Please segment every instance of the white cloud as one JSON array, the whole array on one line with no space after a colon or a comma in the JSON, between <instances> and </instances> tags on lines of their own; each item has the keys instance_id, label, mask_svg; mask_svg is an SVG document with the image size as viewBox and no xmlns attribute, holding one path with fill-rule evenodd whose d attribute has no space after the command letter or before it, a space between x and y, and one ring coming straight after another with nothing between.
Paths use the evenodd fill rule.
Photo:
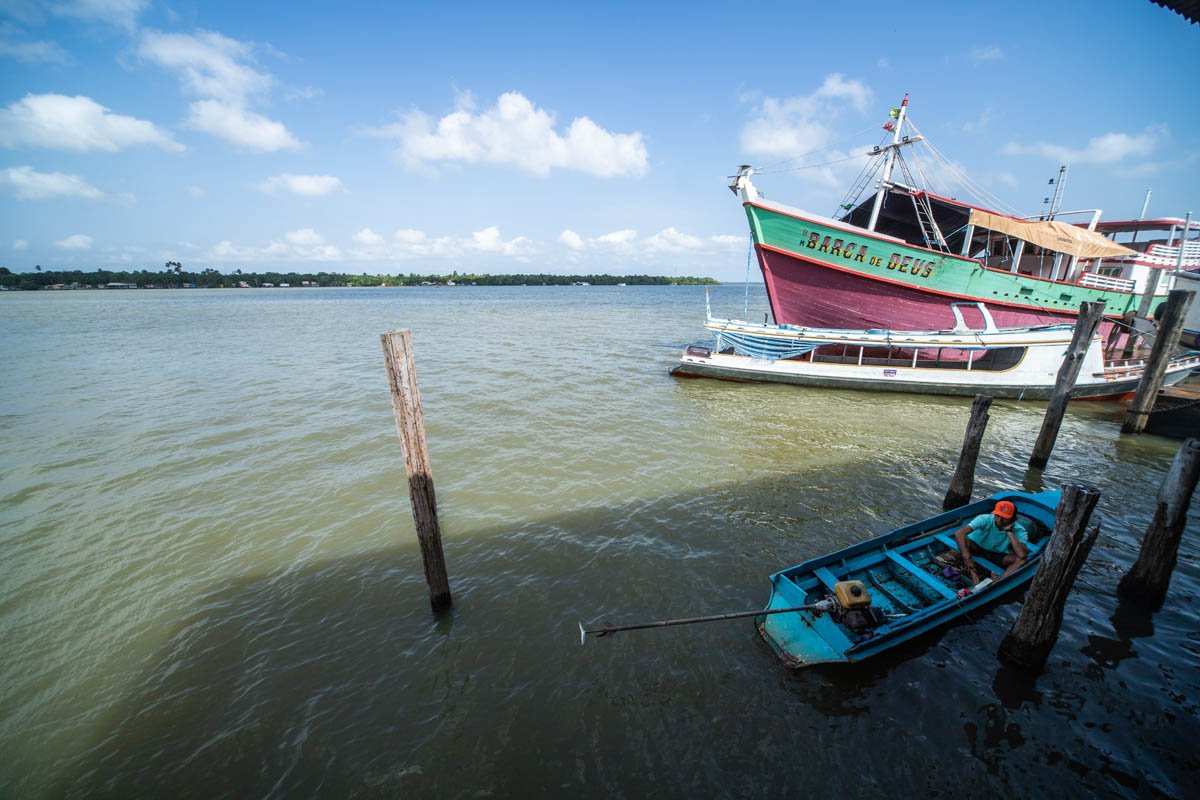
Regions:
<instances>
[{"instance_id":1,"label":"white cloud","mask_svg":"<svg viewBox=\"0 0 1200 800\"><path fill-rule=\"evenodd\" d=\"M252 103L269 92L276 83L272 75L252 67L254 45L226 37L214 32L200 31L193 35L148 31L142 36L137 53L144 59L173 71L180 77L186 91L202 98L190 104L187 124L193 128L247 149L263 152L300 148L300 143L282 123L268 118L251 110Z\"/></svg>"},{"instance_id":2,"label":"white cloud","mask_svg":"<svg viewBox=\"0 0 1200 800\"><path fill-rule=\"evenodd\" d=\"M37 147L85 152L98 151L115 152L128 147L151 145L175 152L185 149L152 123L131 117L116 114L88 97L53 94L29 95L0 110L0 145L7 147Z\"/></svg>"},{"instance_id":3,"label":"white cloud","mask_svg":"<svg viewBox=\"0 0 1200 800\"><path fill-rule=\"evenodd\" d=\"M574 254L590 253L623 256L641 260L645 257L653 258L665 254L687 254L698 255L734 252L745 248L747 244L746 237L719 235L703 237L681 232L672 225L640 241L636 230L624 229L590 238L586 238L571 230L564 230L556 240Z\"/></svg>"},{"instance_id":4,"label":"white cloud","mask_svg":"<svg viewBox=\"0 0 1200 800\"><path fill-rule=\"evenodd\" d=\"M519 256L528 251L531 243L527 238L519 236L509 241L503 240L498 227L493 226L472 234L469 248L480 252L501 254L507 256Z\"/></svg>"},{"instance_id":5,"label":"white cloud","mask_svg":"<svg viewBox=\"0 0 1200 800\"><path fill-rule=\"evenodd\" d=\"M1148 126L1140 135L1112 132L1091 138L1083 148L1076 148L1043 142L1031 145L1012 143L1006 145L1002 152L1007 155L1034 155L1067 164L1091 163L1096 164L1114 164L1128 158L1148 156L1168 134L1166 126Z\"/></svg>"},{"instance_id":6,"label":"white cloud","mask_svg":"<svg viewBox=\"0 0 1200 800\"><path fill-rule=\"evenodd\" d=\"M91 249L93 242L92 237L81 234L74 234L62 240L55 242L56 246L62 249L75 251Z\"/></svg>"},{"instance_id":7,"label":"white cloud","mask_svg":"<svg viewBox=\"0 0 1200 800\"><path fill-rule=\"evenodd\" d=\"M401 244L416 245L427 241L428 237L424 232L412 229L399 229L393 233L393 240Z\"/></svg>"},{"instance_id":8,"label":"white cloud","mask_svg":"<svg viewBox=\"0 0 1200 800\"><path fill-rule=\"evenodd\" d=\"M609 245L623 247L629 246L637 237L637 231L630 229L623 229L618 231L613 232L597 237L596 241L604 245Z\"/></svg>"},{"instance_id":9,"label":"white cloud","mask_svg":"<svg viewBox=\"0 0 1200 800\"><path fill-rule=\"evenodd\" d=\"M534 242L523 236L505 240L497 226L491 226L465 235L432 237L423 231L412 229L398 229L386 239L367 227L352 237L359 247L348 254L350 258L359 260L402 261L417 259L437 259L442 261L465 258L474 255L497 256L526 262L539 249Z\"/></svg>"},{"instance_id":10,"label":"white cloud","mask_svg":"<svg viewBox=\"0 0 1200 800\"><path fill-rule=\"evenodd\" d=\"M203 259L216 263L231 264L286 262L333 262L342 261L344 257L340 248L326 242L323 236L312 229L306 228L286 233L282 240L273 240L264 245L241 245L228 240L221 241L204 254Z\"/></svg>"},{"instance_id":11,"label":"white cloud","mask_svg":"<svg viewBox=\"0 0 1200 800\"><path fill-rule=\"evenodd\" d=\"M44 200L75 197L92 200L106 200L106 194L78 176L59 172L49 173L36 172L31 166L19 166L0 170L0 187L8 187L18 199L29 200Z\"/></svg>"},{"instance_id":12,"label":"white cloud","mask_svg":"<svg viewBox=\"0 0 1200 800\"><path fill-rule=\"evenodd\" d=\"M241 102L250 97L266 93L274 83L273 77L246 64L253 56L253 45L229 38L214 32L200 31L193 35L147 31L142 37L138 51L141 57L179 74L187 90L200 97L221 99L230 102Z\"/></svg>"},{"instance_id":13,"label":"white cloud","mask_svg":"<svg viewBox=\"0 0 1200 800\"><path fill-rule=\"evenodd\" d=\"M260 185L260 190L266 193L271 193L281 190L304 196L323 196L335 191L344 189L342 181L335 176L323 175L296 175L284 173L264 180Z\"/></svg>"},{"instance_id":14,"label":"white cloud","mask_svg":"<svg viewBox=\"0 0 1200 800\"><path fill-rule=\"evenodd\" d=\"M378 246L384 244L385 240L381 235L368 228L365 228L354 235L353 239L358 243L365 246Z\"/></svg>"},{"instance_id":15,"label":"white cloud","mask_svg":"<svg viewBox=\"0 0 1200 800\"><path fill-rule=\"evenodd\" d=\"M240 105L226 103L220 100L210 99L191 103L188 126L229 142L237 146L260 152L270 152L287 149L298 149L301 145L282 124L250 111Z\"/></svg>"},{"instance_id":16,"label":"white cloud","mask_svg":"<svg viewBox=\"0 0 1200 800\"><path fill-rule=\"evenodd\" d=\"M399 139L398 155L409 167L419 167L435 161L513 165L540 176L545 176L553 169L576 170L602 177L644 174L648 168L648 156L641 132L623 134L606 131L586 116L574 119L563 134L555 129L556 119L552 113L537 107L520 92L508 92L499 97L495 106L476 115L469 95L460 95L458 108L435 122L422 111L414 111L404 116L403 122L370 131L377 136Z\"/></svg>"},{"instance_id":17,"label":"white cloud","mask_svg":"<svg viewBox=\"0 0 1200 800\"><path fill-rule=\"evenodd\" d=\"M1006 56L1000 47L993 45L980 45L972 48L969 54L969 59L976 64L986 62L1003 60Z\"/></svg>"},{"instance_id":18,"label":"white cloud","mask_svg":"<svg viewBox=\"0 0 1200 800\"><path fill-rule=\"evenodd\" d=\"M18 27L7 22L0 22L0 57L10 58L23 63L41 63L66 64L71 61L68 55L55 41L39 41L26 39L24 33Z\"/></svg>"},{"instance_id":19,"label":"white cloud","mask_svg":"<svg viewBox=\"0 0 1200 800\"><path fill-rule=\"evenodd\" d=\"M285 235L285 239L291 244L303 246L315 246L324 244L325 241L323 237L311 228L307 228L289 232Z\"/></svg>"},{"instance_id":20,"label":"white cloud","mask_svg":"<svg viewBox=\"0 0 1200 800\"><path fill-rule=\"evenodd\" d=\"M205 193L203 188L198 186L192 185L186 186L186 190L190 196L194 198L198 198L202 197Z\"/></svg>"},{"instance_id":21,"label":"white cloud","mask_svg":"<svg viewBox=\"0 0 1200 800\"><path fill-rule=\"evenodd\" d=\"M133 30L141 13L149 4L149 0L66 0L50 4L50 9L56 16L111 23L129 30Z\"/></svg>"},{"instance_id":22,"label":"white cloud","mask_svg":"<svg viewBox=\"0 0 1200 800\"><path fill-rule=\"evenodd\" d=\"M827 76L820 87L808 95L782 99L764 98L742 130L741 141L744 151L752 155L771 157L793 157L827 147L833 138L832 122L847 108L860 112L866 110L873 97L873 91L859 80L847 80L842 74L834 73Z\"/></svg>"},{"instance_id":23,"label":"white cloud","mask_svg":"<svg viewBox=\"0 0 1200 800\"><path fill-rule=\"evenodd\" d=\"M28 249L28 240L18 239L13 241L12 245L12 249L18 251L22 251Z\"/></svg>"},{"instance_id":24,"label":"white cloud","mask_svg":"<svg viewBox=\"0 0 1200 800\"><path fill-rule=\"evenodd\" d=\"M961 125L964 132L972 133L977 131L981 131L989 127L995 121L995 114L991 108L985 108L976 120L969 120Z\"/></svg>"},{"instance_id":25,"label":"white cloud","mask_svg":"<svg viewBox=\"0 0 1200 800\"><path fill-rule=\"evenodd\" d=\"M698 251L704 248L705 242L701 239L693 235L682 233L673 227L668 227L647 239L645 244L651 252L671 252L675 253L691 251Z\"/></svg>"}]
</instances>

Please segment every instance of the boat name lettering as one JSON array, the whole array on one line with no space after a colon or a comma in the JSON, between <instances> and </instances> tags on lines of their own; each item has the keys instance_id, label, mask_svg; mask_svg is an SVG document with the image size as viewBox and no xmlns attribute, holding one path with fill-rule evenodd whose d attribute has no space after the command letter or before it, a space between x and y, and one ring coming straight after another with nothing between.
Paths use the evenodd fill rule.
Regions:
<instances>
[{"instance_id":1,"label":"boat name lettering","mask_svg":"<svg viewBox=\"0 0 1200 800\"><path fill-rule=\"evenodd\" d=\"M927 278L932 274L934 262L910 256L902 256L898 253L892 253L887 264L887 269L911 274L915 277Z\"/></svg>"},{"instance_id":2,"label":"boat name lettering","mask_svg":"<svg viewBox=\"0 0 1200 800\"><path fill-rule=\"evenodd\" d=\"M835 239L829 236L821 237L819 232L809 232L806 247L812 249L832 255L839 255L848 260L852 260L856 262L865 262L868 250L865 245L857 246L853 243L839 238Z\"/></svg>"}]
</instances>

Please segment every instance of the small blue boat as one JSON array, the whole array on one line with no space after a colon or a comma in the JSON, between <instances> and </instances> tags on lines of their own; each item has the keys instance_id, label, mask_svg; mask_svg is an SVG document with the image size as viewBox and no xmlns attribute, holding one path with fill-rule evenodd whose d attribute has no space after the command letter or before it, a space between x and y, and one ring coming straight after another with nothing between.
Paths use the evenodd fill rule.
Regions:
<instances>
[{"instance_id":1,"label":"small blue boat","mask_svg":"<svg viewBox=\"0 0 1200 800\"><path fill-rule=\"evenodd\" d=\"M1061 490L1038 493L1004 492L786 569L771 576L771 595L766 610L805 606L813 609L756 616L757 630L789 667L860 662L943 625L1027 583L1034 576L1052 529ZM1007 577L994 581L984 580L972 587L969 579L938 561L938 555L957 548L953 533L978 515L989 513L998 501L1011 500L1030 535L1027 562ZM974 561L985 573L1003 574L1003 566L975 556Z\"/></svg>"}]
</instances>

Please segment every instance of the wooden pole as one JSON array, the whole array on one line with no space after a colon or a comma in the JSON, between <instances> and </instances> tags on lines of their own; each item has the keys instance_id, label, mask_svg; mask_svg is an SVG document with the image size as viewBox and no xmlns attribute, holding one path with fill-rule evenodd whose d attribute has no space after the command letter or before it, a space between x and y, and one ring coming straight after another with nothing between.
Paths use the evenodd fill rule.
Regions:
<instances>
[{"instance_id":1,"label":"wooden pole","mask_svg":"<svg viewBox=\"0 0 1200 800\"><path fill-rule=\"evenodd\" d=\"M1055 643L1061 626L1065 601L1075 579L1099 532L1099 521L1089 527L1089 520L1100 495L1099 489L1069 483L1063 486L1062 498L1056 511L1055 528L1046 546L1040 565L1015 623L1000 645L998 656L1006 664L1040 672Z\"/></svg>"},{"instance_id":2,"label":"wooden pole","mask_svg":"<svg viewBox=\"0 0 1200 800\"><path fill-rule=\"evenodd\" d=\"M1042 426L1028 464L1030 468L1043 469L1046 465L1054 446L1073 389L1084 359L1102 315L1104 302L1086 302L1081 304L1071 344L1058 372L1055 386L1044 417Z\"/></svg>"},{"instance_id":3,"label":"wooden pole","mask_svg":"<svg viewBox=\"0 0 1200 800\"><path fill-rule=\"evenodd\" d=\"M1163 605L1172 573L1177 561L1177 552L1186 522L1186 513L1200 477L1200 438L1192 438L1185 441L1178 452L1159 490L1156 513L1145 535L1137 561L1118 584L1118 594L1122 601L1146 611L1156 611Z\"/></svg>"},{"instance_id":4,"label":"wooden pole","mask_svg":"<svg viewBox=\"0 0 1200 800\"><path fill-rule=\"evenodd\" d=\"M436 612L450 607L452 602L437 516L436 500L425 437L422 408L412 347L410 330L404 329L381 334L381 338L397 430L403 448L412 512L419 541L432 609Z\"/></svg>"},{"instance_id":5,"label":"wooden pole","mask_svg":"<svg viewBox=\"0 0 1200 800\"><path fill-rule=\"evenodd\" d=\"M979 454L981 443L989 418L988 411L993 400L991 396L977 395L974 400L958 463L949 488L943 502L943 509L948 510L969 504L972 494L976 463Z\"/></svg>"},{"instance_id":6,"label":"wooden pole","mask_svg":"<svg viewBox=\"0 0 1200 800\"><path fill-rule=\"evenodd\" d=\"M1165 309L1160 322L1159 331L1134 398L1124 420L1121 433L1139 434L1144 430L1161 386L1172 354L1178 343L1189 307L1196 292L1180 290L1173 290L1168 293Z\"/></svg>"}]
</instances>

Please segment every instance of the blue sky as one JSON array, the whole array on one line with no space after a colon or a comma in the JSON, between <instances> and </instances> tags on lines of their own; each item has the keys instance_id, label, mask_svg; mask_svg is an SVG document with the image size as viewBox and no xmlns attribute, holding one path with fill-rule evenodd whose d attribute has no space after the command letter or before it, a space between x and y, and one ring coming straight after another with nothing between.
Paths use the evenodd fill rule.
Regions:
<instances>
[{"instance_id":1,"label":"blue sky","mask_svg":"<svg viewBox=\"0 0 1200 800\"><path fill-rule=\"evenodd\" d=\"M756 182L767 197L822 213L832 214L861 167L861 152L880 140L888 109L910 92L912 120L955 167L1013 212L1037 214L1060 163L1071 163L1062 208L1104 208L1104 218L1137 217L1149 188L1151 217L1200 212L1200 112L1191 83L1200 72L1200 27L1147 1L883 4L715 3L290 3L156 2L152 0L0 1L0 264L11 268L158 269L169 259L193 269L406 273L521 272L703 275L738 281L746 274L747 227L737 200L724 186L739 163L769 167ZM932 189L973 200L948 168L925 159Z\"/></svg>"}]
</instances>

